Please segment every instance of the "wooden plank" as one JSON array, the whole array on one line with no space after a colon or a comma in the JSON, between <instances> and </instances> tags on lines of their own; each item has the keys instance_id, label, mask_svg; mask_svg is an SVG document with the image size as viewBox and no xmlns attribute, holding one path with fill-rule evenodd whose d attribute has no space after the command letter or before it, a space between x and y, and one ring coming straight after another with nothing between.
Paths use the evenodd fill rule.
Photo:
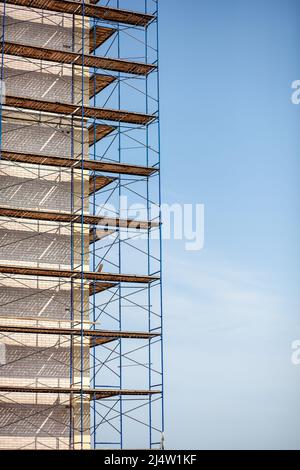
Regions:
<instances>
[{"instance_id":1,"label":"wooden plank","mask_svg":"<svg viewBox=\"0 0 300 470\"><path fill-rule=\"evenodd\" d=\"M89 145L91 146L95 144L97 142L101 140L112 133L116 128L117 127L112 126L94 123L88 127L89 137Z\"/></svg>"},{"instance_id":2,"label":"wooden plank","mask_svg":"<svg viewBox=\"0 0 300 470\"><path fill-rule=\"evenodd\" d=\"M91 296L105 291L117 286L117 284L116 283L100 282L96 282L94 281L89 284L89 295Z\"/></svg>"},{"instance_id":3,"label":"wooden plank","mask_svg":"<svg viewBox=\"0 0 300 470\"><path fill-rule=\"evenodd\" d=\"M96 400L103 399L116 396L146 396L159 394L162 392L159 390L114 390L106 389L108 390L99 389L101 390L97 389L92 391L90 400L94 399Z\"/></svg>"},{"instance_id":4,"label":"wooden plank","mask_svg":"<svg viewBox=\"0 0 300 470\"><path fill-rule=\"evenodd\" d=\"M117 59L92 55L84 55L73 52L56 50L47 48L41 48L34 46L8 42L0 42L0 52L9 55L31 59L48 61L58 63L75 65L120 72L137 75L146 76L151 72L157 68L154 65L120 59Z\"/></svg>"},{"instance_id":5,"label":"wooden plank","mask_svg":"<svg viewBox=\"0 0 300 470\"><path fill-rule=\"evenodd\" d=\"M108 330L96 330L75 328L53 327L42 327L38 326L34 327L28 326L1 325L0 323L0 333L13 333L20 334L24 333L35 334L63 335L64 336L80 336L82 335L91 339L91 347L101 344L101 340L112 341L122 338L127 339L149 339L160 336L158 333L120 331ZM39 321L38 316L35 320ZM58 322L60 320L54 320Z\"/></svg>"},{"instance_id":6,"label":"wooden plank","mask_svg":"<svg viewBox=\"0 0 300 470\"><path fill-rule=\"evenodd\" d=\"M38 268L22 266L2 265L0 268L0 273L4 274L21 275L30 276L53 277L75 279L79 279L99 281L106 281L132 283L136 283L149 284L160 279L156 276L128 274L119 274L99 272L92 272L86 271L82 273L79 271L63 269L45 268Z\"/></svg>"},{"instance_id":7,"label":"wooden plank","mask_svg":"<svg viewBox=\"0 0 300 470\"><path fill-rule=\"evenodd\" d=\"M116 178L107 177L103 176L91 176L89 182L89 195L91 195L96 192L104 188L116 180Z\"/></svg>"},{"instance_id":8,"label":"wooden plank","mask_svg":"<svg viewBox=\"0 0 300 470\"><path fill-rule=\"evenodd\" d=\"M90 228L89 239L90 244L94 243L105 238L106 237L111 235L115 233L115 230L107 229L97 229L94 227Z\"/></svg>"},{"instance_id":9,"label":"wooden plank","mask_svg":"<svg viewBox=\"0 0 300 470\"><path fill-rule=\"evenodd\" d=\"M145 27L153 21L156 18L152 15L120 9L102 6L84 4L84 12L85 16L112 22L118 22L130 25ZM8 5L12 5L23 6L31 8L43 9L56 12L80 15L82 16L83 11L81 1L73 2L66 0L0 0L0 3L5 3Z\"/></svg>"},{"instance_id":10,"label":"wooden plank","mask_svg":"<svg viewBox=\"0 0 300 470\"><path fill-rule=\"evenodd\" d=\"M59 157L55 157L43 155L4 151L0 152L0 159L7 161L25 163L55 167L76 168L81 168L83 165L83 169L93 171L105 172L117 174L124 174L147 177L159 171L157 168L135 165L131 165L93 160L81 160Z\"/></svg>"},{"instance_id":11,"label":"wooden plank","mask_svg":"<svg viewBox=\"0 0 300 470\"><path fill-rule=\"evenodd\" d=\"M103 399L115 396L147 396L157 394L162 392L158 390L140 390L100 389L88 389L76 387L69 388L57 387L33 387L18 385L0 385L0 393L28 393L51 394L86 395L91 400Z\"/></svg>"},{"instance_id":12,"label":"wooden plank","mask_svg":"<svg viewBox=\"0 0 300 470\"><path fill-rule=\"evenodd\" d=\"M82 116L82 107L71 104L49 102L49 101L31 99L27 98L11 96L6 96L5 103L5 107L13 107L19 109L24 109L70 116ZM120 122L146 126L155 120L157 116L126 111L114 110L103 108L95 108L84 106L83 111L84 117L103 120Z\"/></svg>"},{"instance_id":13,"label":"wooden plank","mask_svg":"<svg viewBox=\"0 0 300 470\"><path fill-rule=\"evenodd\" d=\"M111 76L109 75L93 74L90 79L89 82L89 95L90 99L91 99L97 94L111 84L117 80L117 77Z\"/></svg>"},{"instance_id":14,"label":"wooden plank","mask_svg":"<svg viewBox=\"0 0 300 470\"><path fill-rule=\"evenodd\" d=\"M97 26L91 27L89 33L89 37L90 53L92 53L99 47L107 41L117 30L115 28L111 28L95 25Z\"/></svg>"},{"instance_id":15,"label":"wooden plank","mask_svg":"<svg viewBox=\"0 0 300 470\"><path fill-rule=\"evenodd\" d=\"M160 334L145 333L127 332L114 332L113 336L108 333L108 334L104 336L100 334L96 337L91 338L90 343L90 347L93 347L117 340L118 339L147 339L147 340L155 338L160 336Z\"/></svg>"},{"instance_id":16,"label":"wooden plank","mask_svg":"<svg viewBox=\"0 0 300 470\"><path fill-rule=\"evenodd\" d=\"M83 221L80 213L73 214L71 213L48 211L32 210L12 208L4 207L0 207L0 216L2 217L26 219L33 220L50 221L66 223L83 223L86 225L98 225L106 227L115 227L137 229L146 229L155 228L159 226L158 222L144 221L129 219L112 218L103 216L83 215Z\"/></svg>"}]
</instances>

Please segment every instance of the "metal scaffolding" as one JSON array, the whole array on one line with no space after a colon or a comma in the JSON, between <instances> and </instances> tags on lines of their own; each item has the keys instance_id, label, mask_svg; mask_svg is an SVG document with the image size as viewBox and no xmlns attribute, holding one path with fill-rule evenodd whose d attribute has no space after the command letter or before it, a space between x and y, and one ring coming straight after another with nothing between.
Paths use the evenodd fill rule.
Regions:
<instances>
[{"instance_id":1,"label":"metal scaffolding","mask_svg":"<svg viewBox=\"0 0 300 470\"><path fill-rule=\"evenodd\" d=\"M158 0L0 0L1 24L1 81L2 99L0 105L1 121L0 154L0 449L160 448L164 424L163 398L162 271L158 45Z\"/></svg>"}]
</instances>

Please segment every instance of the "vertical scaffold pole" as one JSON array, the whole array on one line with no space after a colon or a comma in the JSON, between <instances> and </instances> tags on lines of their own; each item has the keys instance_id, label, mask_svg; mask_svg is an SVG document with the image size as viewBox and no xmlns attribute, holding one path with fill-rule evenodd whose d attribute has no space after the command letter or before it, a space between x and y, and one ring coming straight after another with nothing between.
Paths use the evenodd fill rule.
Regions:
<instances>
[{"instance_id":1,"label":"vertical scaffold pole","mask_svg":"<svg viewBox=\"0 0 300 470\"><path fill-rule=\"evenodd\" d=\"M84 396L83 392L84 382L84 369L85 365L84 356L84 303L85 305L84 297L85 293L84 290L84 277L85 255L85 245L84 241L85 236L84 225L85 195L84 161L85 146L84 137L85 133L84 130L85 116L84 112L85 90L85 70L84 66L85 40L85 0L82 0L82 22L81 26L82 30L81 41L82 55L81 78L81 160L81 234L81 313L81 328L80 361L80 386L81 390L80 403L80 446L82 450L84 446Z\"/></svg>"},{"instance_id":2,"label":"vertical scaffold pole","mask_svg":"<svg viewBox=\"0 0 300 470\"><path fill-rule=\"evenodd\" d=\"M120 402L119 404L120 416L120 448L123 449L123 400L121 394L119 398ZM119 385L121 391L123 386L122 353L122 339L119 339L119 374L120 376ZM122 137L121 133L122 131L121 124L119 121L118 130L118 159L119 163L122 163ZM122 331L122 286L120 282L119 287L119 330ZM119 239L119 273L122 274L122 230L120 229L118 233ZM121 75L119 71L118 76L118 109L121 110ZM118 23L117 40L118 58L121 59L121 47L120 26ZM119 217L121 218L122 214L120 212L121 207L122 189L122 177L123 176L119 175ZM117 8L120 8L120 0L117 0Z\"/></svg>"}]
</instances>

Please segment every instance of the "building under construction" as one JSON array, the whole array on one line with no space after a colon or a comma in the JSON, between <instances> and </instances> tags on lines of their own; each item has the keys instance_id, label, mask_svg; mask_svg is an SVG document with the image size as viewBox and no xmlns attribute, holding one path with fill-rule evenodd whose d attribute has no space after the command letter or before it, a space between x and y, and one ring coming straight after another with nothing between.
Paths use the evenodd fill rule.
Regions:
<instances>
[{"instance_id":1,"label":"building under construction","mask_svg":"<svg viewBox=\"0 0 300 470\"><path fill-rule=\"evenodd\" d=\"M0 209L0 449L77 449L160 448L164 425L162 335L159 107L158 74L157 0L1 0L1 68Z\"/></svg>"}]
</instances>

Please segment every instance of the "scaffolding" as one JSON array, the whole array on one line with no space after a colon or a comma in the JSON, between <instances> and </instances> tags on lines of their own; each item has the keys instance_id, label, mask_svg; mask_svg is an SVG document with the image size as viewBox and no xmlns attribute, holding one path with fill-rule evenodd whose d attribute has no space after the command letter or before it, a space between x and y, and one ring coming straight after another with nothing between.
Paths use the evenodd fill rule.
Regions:
<instances>
[{"instance_id":1,"label":"scaffolding","mask_svg":"<svg viewBox=\"0 0 300 470\"><path fill-rule=\"evenodd\" d=\"M1 37L0 228L0 449L77 449L160 448L164 428L163 375L162 271L158 48L158 0L0 0Z\"/></svg>"}]
</instances>

